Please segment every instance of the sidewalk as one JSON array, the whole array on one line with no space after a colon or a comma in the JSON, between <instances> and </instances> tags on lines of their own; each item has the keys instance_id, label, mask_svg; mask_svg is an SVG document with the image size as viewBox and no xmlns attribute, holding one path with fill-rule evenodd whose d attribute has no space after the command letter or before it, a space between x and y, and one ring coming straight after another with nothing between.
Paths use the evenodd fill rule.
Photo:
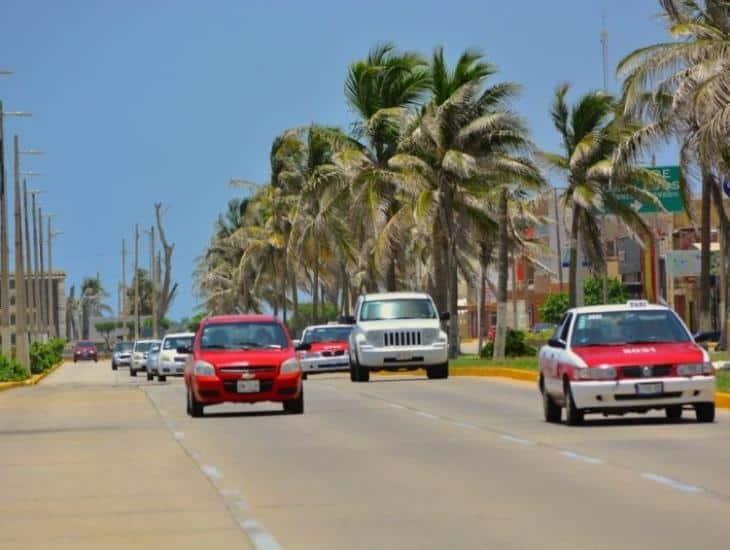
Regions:
<instances>
[{"instance_id":1,"label":"sidewalk","mask_svg":"<svg viewBox=\"0 0 730 550\"><path fill-rule=\"evenodd\" d=\"M222 499L194 462L176 442L142 391L135 387L139 382L126 376L126 370L113 373L106 362L95 364L66 364L38 385L0 393L0 549L66 548L81 549L133 548L250 548L248 540L230 515Z\"/></svg>"}]
</instances>

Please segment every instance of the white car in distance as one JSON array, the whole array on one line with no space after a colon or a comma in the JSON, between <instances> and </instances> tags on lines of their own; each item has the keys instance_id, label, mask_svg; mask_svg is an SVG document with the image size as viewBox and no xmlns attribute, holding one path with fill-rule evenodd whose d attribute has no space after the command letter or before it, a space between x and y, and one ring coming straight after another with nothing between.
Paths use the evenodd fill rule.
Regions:
<instances>
[{"instance_id":1,"label":"white car in distance","mask_svg":"<svg viewBox=\"0 0 730 550\"><path fill-rule=\"evenodd\" d=\"M166 381L166 376L183 376L184 367L189 355L188 353L182 353L181 350L191 348L196 333L188 332L184 333L175 333L166 335L162 341L158 362L158 381L162 382Z\"/></svg>"},{"instance_id":2,"label":"white car in distance","mask_svg":"<svg viewBox=\"0 0 730 550\"><path fill-rule=\"evenodd\" d=\"M428 294L413 292L394 292L363 295L358 298L354 317L347 318L347 322L354 324L349 340L350 377L353 382L368 382L371 371L395 371L425 369L429 379L448 379L448 338L441 326L441 322L449 320L449 312L439 314L432 299Z\"/></svg>"}]
</instances>

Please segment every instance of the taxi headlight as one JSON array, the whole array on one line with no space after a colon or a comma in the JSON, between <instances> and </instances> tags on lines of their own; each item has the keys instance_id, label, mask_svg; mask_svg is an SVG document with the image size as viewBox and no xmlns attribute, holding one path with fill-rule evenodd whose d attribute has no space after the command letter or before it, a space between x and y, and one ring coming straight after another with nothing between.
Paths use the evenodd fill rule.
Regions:
<instances>
[{"instance_id":1,"label":"taxi headlight","mask_svg":"<svg viewBox=\"0 0 730 550\"><path fill-rule=\"evenodd\" d=\"M300 362L295 358L291 358L286 360L281 364L280 371L282 374L286 373L301 372Z\"/></svg>"},{"instance_id":2,"label":"taxi headlight","mask_svg":"<svg viewBox=\"0 0 730 550\"><path fill-rule=\"evenodd\" d=\"M313 351L304 351L300 353L300 358L303 359L310 359L317 358L321 357L321 353L317 351L311 352Z\"/></svg>"},{"instance_id":3,"label":"taxi headlight","mask_svg":"<svg viewBox=\"0 0 730 550\"><path fill-rule=\"evenodd\" d=\"M215 370L212 364L203 361L196 361L195 365L193 370L195 375L204 376L211 376L215 375Z\"/></svg>"},{"instance_id":4,"label":"taxi headlight","mask_svg":"<svg viewBox=\"0 0 730 550\"><path fill-rule=\"evenodd\" d=\"M677 372L678 376L712 375L714 373L714 369L711 362L704 362L706 363L685 364L681 364L677 366Z\"/></svg>"},{"instance_id":5,"label":"taxi headlight","mask_svg":"<svg viewBox=\"0 0 730 550\"><path fill-rule=\"evenodd\" d=\"M605 366L601 365L593 368L582 368L576 369L576 375L578 380L612 380L616 378L616 369L611 366Z\"/></svg>"}]
</instances>

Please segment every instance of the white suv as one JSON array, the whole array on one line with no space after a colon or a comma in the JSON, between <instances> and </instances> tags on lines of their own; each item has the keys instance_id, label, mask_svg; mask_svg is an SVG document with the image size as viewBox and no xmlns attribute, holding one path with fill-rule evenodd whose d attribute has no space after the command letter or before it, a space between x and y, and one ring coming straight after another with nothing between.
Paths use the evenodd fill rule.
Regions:
<instances>
[{"instance_id":1,"label":"white suv","mask_svg":"<svg viewBox=\"0 0 730 550\"><path fill-rule=\"evenodd\" d=\"M448 378L448 337L441 327L441 322L449 319L449 313L439 314L429 294L410 292L395 292L363 295L358 299L354 316L347 320L354 325L349 337L350 378L355 382L369 382L370 371L384 370L388 371L426 369L429 379Z\"/></svg>"}]
</instances>

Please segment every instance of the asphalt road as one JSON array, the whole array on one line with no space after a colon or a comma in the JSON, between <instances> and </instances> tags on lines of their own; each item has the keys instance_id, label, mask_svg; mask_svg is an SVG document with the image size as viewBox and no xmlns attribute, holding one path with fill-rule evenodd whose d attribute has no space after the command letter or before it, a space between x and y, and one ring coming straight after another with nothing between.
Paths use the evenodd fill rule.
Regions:
<instances>
[{"instance_id":1,"label":"asphalt road","mask_svg":"<svg viewBox=\"0 0 730 550\"><path fill-rule=\"evenodd\" d=\"M224 406L208 408L204 419L191 419L186 414L182 380L178 379L162 384L130 379L128 383L141 385L180 444L197 462L231 508L243 513L258 548L372 548L562 548L727 548L730 544L730 413L720 412L714 425L695 424L693 412L686 412L683 422L667 422L661 414L618 418L589 417L586 426L577 428L543 423L538 392L532 384L491 379L463 378L430 381L413 377L376 376L370 384L353 384L343 375L321 375L305 381L305 415L283 416L278 405ZM122 381L125 370L109 376Z\"/></svg>"}]
</instances>

